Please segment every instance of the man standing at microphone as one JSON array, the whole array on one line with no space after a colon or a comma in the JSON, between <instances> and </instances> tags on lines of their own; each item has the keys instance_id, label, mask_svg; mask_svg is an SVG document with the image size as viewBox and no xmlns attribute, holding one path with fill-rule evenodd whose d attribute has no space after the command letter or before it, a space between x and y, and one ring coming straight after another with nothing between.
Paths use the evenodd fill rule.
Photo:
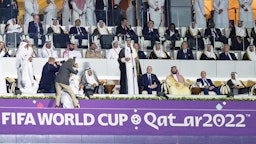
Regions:
<instances>
[{"instance_id":1,"label":"man standing at microphone","mask_svg":"<svg viewBox=\"0 0 256 144\"><path fill-rule=\"evenodd\" d=\"M59 70L58 74L57 74L55 83L56 91L56 104L55 108L59 108L61 96L61 90L64 89L71 97L75 108L79 108L78 105L76 98L74 93L69 85L69 80L70 74L76 74L79 72L73 68L78 68L78 64L77 63L76 64L74 59L68 59L67 61L63 63Z\"/></svg>"},{"instance_id":2,"label":"man standing at microphone","mask_svg":"<svg viewBox=\"0 0 256 144\"><path fill-rule=\"evenodd\" d=\"M120 83L120 94L127 94L134 95L139 94L138 81L138 77L140 73L140 69L139 60L137 56L136 50L134 49L132 45L131 38L127 38L126 40L125 47L120 51L118 60L119 64L120 74L121 72Z\"/></svg>"}]
</instances>

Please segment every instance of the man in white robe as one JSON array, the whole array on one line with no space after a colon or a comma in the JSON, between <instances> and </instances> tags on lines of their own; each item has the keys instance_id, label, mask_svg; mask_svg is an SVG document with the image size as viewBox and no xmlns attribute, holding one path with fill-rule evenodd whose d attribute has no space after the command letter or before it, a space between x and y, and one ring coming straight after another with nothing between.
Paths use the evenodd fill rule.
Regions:
<instances>
[{"instance_id":1,"label":"man in white robe","mask_svg":"<svg viewBox=\"0 0 256 144\"><path fill-rule=\"evenodd\" d=\"M81 23L81 25L86 25L86 10L87 6L86 5L86 1L84 0L72 0L71 3L73 9L72 12L72 25L75 25L75 21L78 19L80 19Z\"/></svg>"},{"instance_id":2,"label":"man in white robe","mask_svg":"<svg viewBox=\"0 0 256 144\"><path fill-rule=\"evenodd\" d=\"M77 51L77 45L75 44L76 43L71 41L69 45L68 43L67 49L66 49L63 54L63 58L74 58L74 57L78 58L82 58L81 52L79 51Z\"/></svg>"},{"instance_id":3,"label":"man in white robe","mask_svg":"<svg viewBox=\"0 0 256 144\"><path fill-rule=\"evenodd\" d=\"M16 65L18 76L18 83L17 85L20 90L22 94L36 94L38 89L38 84L34 78L33 71L32 59L34 51L33 50L29 45L27 42L21 42L16 57Z\"/></svg>"},{"instance_id":4,"label":"man in white robe","mask_svg":"<svg viewBox=\"0 0 256 144\"><path fill-rule=\"evenodd\" d=\"M71 14L69 4L69 0L64 0L62 7L62 11L61 9L62 15L62 25L66 27L66 31L67 30L69 25L70 25L71 19Z\"/></svg>"},{"instance_id":5,"label":"man in white robe","mask_svg":"<svg viewBox=\"0 0 256 144\"><path fill-rule=\"evenodd\" d=\"M117 40L114 40L112 43L112 47L107 54L107 59L110 59L117 60L119 56L119 54L121 50L121 49Z\"/></svg>"},{"instance_id":6,"label":"man in white robe","mask_svg":"<svg viewBox=\"0 0 256 144\"><path fill-rule=\"evenodd\" d=\"M204 0L194 0L193 9L194 7L195 15L195 20L197 24L198 27L201 28L206 28L206 15L204 7Z\"/></svg>"},{"instance_id":7,"label":"man in white robe","mask_svg":"<svg viewBox=\"0 0 256 144\"><path fill-rule=\"evenodd\" d=\"M96 0L86 0L86 5L87 9L86 7L87 21L87 26L96 26L97 22L96 19L95 8Z\"/></svg>"},{"instance_id":8,"label":"man in white robe","mask_svg":"<svg viewBox=\"0 0 256 144\"><path fill-rule=\"evenodd\" d=\"M137 75L137 67L136 62L138 59L136 50L134 49L130 38L127 38L126 40L125 47L120 51L118 61L120 65L121 78L120 81L120 94L124 94L135 95L139 94L138 84Z\"/></svg>"},{"instance_id":9,"label":"man in white robe","mask_svg":"<svg viewBox=\"0 0 256 144\"><path fill-rule=\"evenodd\" d=\"M52 19L57 17L57 8L55 4L54 0L47 0L48 5L45 9L44 12L44 24L47 25L53 24L52 23Z\"/></svg>"},{"instance_id":10,"label":"man in white robe","mask_svg":"<svg viewBox=\"0 0 256 144\"><path fill-rule=\"evenodd\" d=\"M149 8L150 19L153 21L154 21L154 25L158 28L158 27L162 27L164 24L163 16L163 12L165 1L166 0L148 0Z\"/></svg>"},{"instance_id":11,"label":"man in white robe","mask_svg":"<svg viewBox=\"0 0 256 144\"><path fill-rule=\"evenodd\" d=\"M42 49L41 48L41 52L38 52L39 56L39 57L44 58L50 58L48 57L58 58L57 51L54 50L55 48L52 42L51 41L47 41L44 45Z\"/></svg>"},{"instance_id":12,"label":"man in white robe","mask_svg":"<svg viewBox=\"0 0 256 144\"><path fill-rule=\"evenodd\" d=\"M129 5L126 11L126 14L128 22L132 27L134 27L136 22L135 21L135 0L130 0Z\"/></svg>"},{"instance_id":13,"label":"man in white robe","mask_svg":"<svg viewBox=\"0 0 256 144\"><path fill-rule=\"evenodd\" d=\"M254 21L254 17L252 9L252 1L254 0L239 0L239 20L244 22L244 26L247 28L253 28L255 24Z\"/></svg>"},{"instance_id":14,"label":"man in white robe","mask_svg":"<svg viewBox=\"0 0 256 144\"><path fill-rule=\"evenodd\" d=\"M228 12L229 4L229 0L215 0L213 1L214 11L214 17L215 27L218 28L229 28L229 21Z\"/></svg>"},{"instance_id":15,"label":"man in white robe","mask_svg":"<svg viewBox=\"0 0 256 144\"><path fill-rule=\"evenodd\" d=\"M21 25L17 24L16 25L16 20L17 19L13 18L9 20L8 19L7 24L5 28L6 36L6 42L8 46L11 45L19 44L20 42L20 37L23 29L22 29ZM15 38L16 35L16 40Z\"/></svg>"},{"instance_id":16,"label":"man in white robe","mask_svg":"<svg viewBox=\"0 0 256 144\"><path fill-rule=\"evenodd\" d=\"M39 13L39 8L38 1L36 0L24 0L25 16L24 20L24 24L28 25L29 22L33 20L33 17L34 15Z\"/></svg>"}]
</instances>

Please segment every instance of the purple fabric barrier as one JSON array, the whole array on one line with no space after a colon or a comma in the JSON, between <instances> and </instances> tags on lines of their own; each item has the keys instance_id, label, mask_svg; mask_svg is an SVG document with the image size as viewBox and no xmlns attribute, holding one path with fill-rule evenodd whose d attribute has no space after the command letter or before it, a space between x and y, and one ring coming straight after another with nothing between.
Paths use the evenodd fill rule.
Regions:
<instances>
[{"instance_id":1,"label":"purple fabric barrier","mask_svg":"<svg viewBox=\"0 0 256 144\"><path fill-rule=\"evenodd\" d=\"M55 101L47 99L43 100L39 99L35 100L31 99L0 99L0 134L45 134L68 135L157 135L200 136L256 136L256 111L255 102L247 101L167 101L133 100L80 100L81 109L57 109L53 108Z\"/></svg>"}]
</instances>

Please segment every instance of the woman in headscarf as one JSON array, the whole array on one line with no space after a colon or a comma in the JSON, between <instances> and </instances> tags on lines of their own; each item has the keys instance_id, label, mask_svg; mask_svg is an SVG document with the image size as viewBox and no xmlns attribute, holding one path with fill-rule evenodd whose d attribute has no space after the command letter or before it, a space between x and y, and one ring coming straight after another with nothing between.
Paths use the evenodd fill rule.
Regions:
<instances>
[{"instance_id":1,"label":"woman in headscarf","mask_svg":"<svg viewBox=\"0 0 256 144\"><path fill-rule=\"evenodd\" d=\"M73 9L72 12L72 23L70 24L75 25L75 21L78 19L80 19L81 23L81 25L86 25L86 8L87 8L86 4L86 0L72 0L71 3Z\"/></svg>"},{"instance_id":2,"label":"woman in headscarf","mask_svg":"<svg viewBox=\"0 0 256 144\"><path fill-rule=\"evenodd\" d=\"M167 76L166 81L166 82L169 87L169 94L174 95L190 95L191 93L188 86L187 85L185 78L181 75L180 74L176 67L177 66L173 66L172 68L171 66L171 75Z\"/></svg>"},{"instance_id":3,"label":"woman in headscarf","mask_svg":"<svg viewBox=\"0 0 256 144\"><path fill-rule=\"evenodd\" d=\"M7 50L5 43L2 41L0 41L0 58L3 57L9 57L10 56L8 52L8 48Z\"/></svg>"},{"instance_id":4,"label":"woman in headscarf","mask_svg":"<svg viewBox=\"0 0 256 144\"><path fill-rule=\"evenodd\" d=\"M121 50L120 45L119 47L119 42L116 40L115 39L112 43L112 47L107 54L107 59L112 59L117 60L119 55L119 53Z\"/></svg>"},{"instance_id":5,"label":"woman in headscarf","mask_svg":"<svg viewBox=\"0 0 256 144\"><path fill-rule=\"evenodd\" d=\"M45 8L44 13L44 23L45 25L49 25L52 24L52 18L58 17L57 16L57 8L55 4L54 0L47 0L47 2L48 6Z\"/></svg>"},{"instance_id":6,"label":"woman in headscarf","mask_svg":"<svg viewBox=\"0 0 256 144\"><path fill-rule=\"evenodd\" d=\"M153 50L150 54L149 59L170 59L170 57L167 53L167 52L163 50L163 47L159 41L156 41L154 46L153 49Z\"/></svg>"},{"instance_id":7,"label":"woman in headscarf","mask_svg":"<svg viewBox=\"0 0 256 144\"><path fill-rule=\"evenodd\" d=\"M240 20L236 26L232 28L230 35L231 41L232 41L232 45L231 49L234 50L242 50L248 46L249 45L249 41L247 40L248 36L248 32L246 28L243 26L243 22L241 21Z\"/></svg>"},{"instance_id":8,"label":"woman in headscarf","mask_svg":"<svg viewBox=\"0 0 256 144\"><path fill-rule=\"evenodd\" d=\"M203 49L204 45L203 39L202 39L200 31L198 28L196 23L194 22L193 21L190 25L189 29L187 30L186 35L189 47L195 49L196 49L196 41L197 43L198 49Z\"/></svg>"},{"instance_id":9,"label":"woman in headscarf","mask_svg":"<svg viewBox=\"0 0 256 144\"><path fill-rule=\"evenodd\" d=\"M96 74L91 68L87 68L82 76L81 80L81 84L79 84L83 87L85 94L85 95L90 96L88 95L93 95L94 93L98 93L98 90L101 83L100 82L98 79L97 75Z\"/></svg>"},{"instance_id":10,"label":"woman in headscarf","mask_svg":"<svg viewBox=\"0 0 256 144\"><path fill-rule=\"evenodd\" d=\"M52 42L51 41L47 41L44 45L42 49L41 48L41 53L39 53L39 57L44 58L50 58L48 57L58 58L57 51L54 50L55 48Z\"/></svg>"},{"instance_id":11,"label":"woman in headscarf","mask_svg":"<svg viewBox=\"0 0 256 144\"><path fill-rule=\"evenodd\" d=\"M245 60L256 61L256 55L255 46L253 45L251 45L247 47L246 51L243 56L243 60Z\"/></svg>"},{"instance_id":12,"label":"woman in headscarf","mask_svg":"<svg viewBox=\"0 0 256 144\"><path fill-rule=\"evenodd\" d=\"M65 33L61 26L60 24L59 26L59 20L58 22L57 18L53 18L52 20L52 24L50 26L47 31L47 34L53 34L53 42L55 47L60 48L65 48L67 44L68 42L69 44L70 40L69 35Z\"/></svg>"},{"instance_id":13,"label":"woman in headscarf","mask_svg":"<svg viewBox=\"0 0 256 144\"><path fill-rule=\"evenodd\" d=\"M8 20L6 25L5 27L6 37L6 41L7 45L15 45L15 43L16 41L16 44L19 44L20 43L20 39L21 33L23 29L22 29L21 25L17 24L15 19L13 18L9 20ZM16 40L15 40L15 36L16 36Z\"/></svg>"},{"instance_id":14,"label":"woman in headscarf","mask_svg":"<svg viewBox=\"0 0 256 144\"><path fill-rule=\"evenodd\" d=\"M81 52L79 51L77 51L77 46L75 42L71 41L67 46L67 48L63 53L63 58L74 58L74 57L78 58L82 58Z\"/></svg>"},{"instance_id":15,"label":"woman in headscarf","mask_svg":"<svg viewBox=\"0 0 256 144\"><path fill-rule=\"evenodd\" d=\"M201 55L200 60L217 60L218 58L216 54L215 52L214 54L213 46L210 44L209 44L205 47L204 51Z\"/></svg>"},{"instance_id":16,"label":"woman in headscarf","mask_svg":"<svg viewBox=\"0 0 256 144\"><path fill-rule=\"evenodd\" d=\"M36 94L38 89L38 84L34 78L33 71L32 59L33 55L34 52L32 47L26 42L21 42L19 46L18 51L16 57L16 66L18 74L18 81L17 85L20 90L22 94Z\"/></svg>"}]
</instances>

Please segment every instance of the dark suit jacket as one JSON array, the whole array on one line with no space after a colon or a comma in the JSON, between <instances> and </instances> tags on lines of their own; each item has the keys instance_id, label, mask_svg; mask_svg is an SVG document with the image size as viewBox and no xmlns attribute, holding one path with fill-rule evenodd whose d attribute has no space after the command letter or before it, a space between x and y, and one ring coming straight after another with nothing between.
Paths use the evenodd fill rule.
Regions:
<instances>
[{"instance_id":1,"label":"dark suit jacket","mask_svg":"<svg viewBox=\"0 0 256 144\"><path fill-rule=\"evenodd\" d=\"M225 52L222 52L219 57L220 60L230 60L229 56L226 55ZM234 55L236 54L230 53L229 53L232 59L233 60L237 60L236 56Z\"/></svg>"},{"instance_id":2,"label":"dark suit jacket","mask_svg":"<svg viewBox=\"0 0 256 144\"><path fill-rule=\"evenodd\" d=\"M211 80L212 79L206 79L206 80L209 84L210 86L214 86L215 87ZM200 78L196 80L198 81L196 82L200 82L203 86L204 84L204 82L202 78Z\"/></svg>"},{"instance_id":3,"label":"dark suit jacket","mask_svg":"<svg viewBox=\"0 0 256 144\"><path fill-rule=\"evenodd\" d=\"M67 85L69 85L69 77L71 73L73 74L77 74L78 72L78 70L74 70L73 68L74 62L72 59L71 62L67 62L69 61L63 63L59 70L59 71L56 77L56 82L61 83Z\"/></svg>"},{"instance_id":4,"label":"dark suit jacket","mask_svg":"<svg viewBox=\"0 0 256 144\"><path fill-rule=\"evenodd\" d=\"M143 86L144 90L148 90L146 91L151 90L147 87L150 85L150 82L148 78L147 73L145 74L143 74L141 78L141 86ZM151 79L153 85L155 82L160 89L160 82L155 74L151 74Z\"/></svg>"},{"instance_id":5,"label":"dark suit jacket","mask_svg":"<svg viewBox=\"0 0 256 144\"><path fill-rule=\"evenodd\" d=\"M28 33L31 34L38 34L37 29L35 25L34 21L30 21L32 22L29 22ZM40 23L38 24L40 29L40 32L39 32L42 36L44 33L44 29L43 31L42 23L38 22Z\"/></svg>"},{"instance_id":6,"label":"dark suit jacket","mask_svg":"<svg viewBox=\"0 0 256 144\"><path fill-rule=\"evenodd\" d=\"M147 59L147 57L144 52L139 50L138 53L139 60L140 59Z\"/></svg>"},{"instance_id":7,"label":"dark suit jacket","mask_svg":"<svg viewBox=\"0 0 256 144\"><path fill-rule=\"evenodd\" d=\"M145 40L152 40L150 39L158 40L159 38L159 34L157 29L153 29L153 31L151 32L149 32L149 28L148 27L144 27L142 31L142 34Z\"/></svg>"},{"instance_id":8,"label":"dark suit jacket","mask_svg":"<svg viewBox=\"0 0 256 144\"><path fill-rule=\"evenodd\" d=\"M136 35L136 34L132 29L128 29L127 27L126 31L121 25L119 25L116 30L116 35L122 34L125 35L127 34L132 35Z\"/></svg>"},{"instance_id":9,"label":"dark suit jacket","mask_svg":"<svg viewBox=\"0 0 256 144\"><path fill-rule=\"evenodd\" d=\"M212 33L211 28L207 28L206 30L205 28L205 37L212 36ZM216 28L215 29L216 31L218 36L221 37L222 35L220 29Z\"/></svg>"},{"instance_id":10,"label":"dark suit jacket","mask_svg":"<svg viewBox=\"0 0 256 144\"><path fill-rule=\"evenodd\" d=\"M165 38L169 40L175 40L173 41L178 40L180 39L180 35L178 30L174 30L174 34L170 37L170 30L167 29L165 32Z\"/></svg>"},{"instance_id":11,"label":"dark suit jacket","mask_svg":"<svg viewBox=\"0 0 256 144\"><path fill-rule=\"evenodd\" d=\"M78 32L76 27L71 27L69 33L70 34L74 34L74 35L78 34ZM88 34L85 28L84 27L80 27L81 30L84 36L86 36Z\"/></svg>"},{"instance_id":12,"label":"dark suit jacket","mask_svg":"<svg viewBox=\"0 0 256 144\"><path fill-rule=\"evenodd\" d=\"M177 59L194 59L194 57L192 51L189 49L187 49L187 53L185 54L182 49L180 49L177 54Z\"/></svg>"}]
</instances>

